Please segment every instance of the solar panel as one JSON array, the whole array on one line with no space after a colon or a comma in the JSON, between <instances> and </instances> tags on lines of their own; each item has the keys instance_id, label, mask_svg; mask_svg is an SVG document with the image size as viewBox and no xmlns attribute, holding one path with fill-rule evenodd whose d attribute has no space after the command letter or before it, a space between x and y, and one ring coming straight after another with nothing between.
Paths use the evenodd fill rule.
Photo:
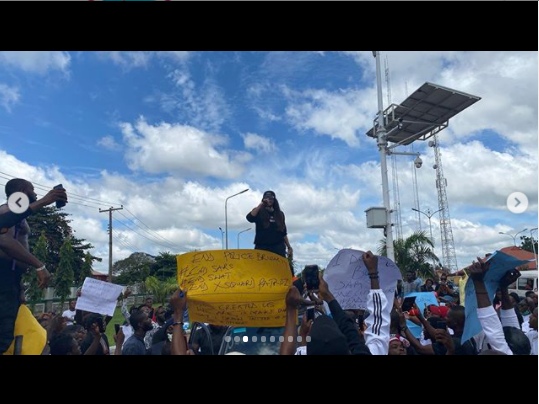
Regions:
<instances>
[{"instance_id":1,"label":"solar panel","mask_svg":"<svg viewBox=\"0 0 539 404\"><path fill-rule=\"evenodd\" d=\"M385 112L387 123L388 141L392 143L399 143L403 145L408 145L418 140L426 140L448 127L449 120L476 103L482 98L430 83L426 83L405 100L402 104L390 106ZM378 124L367 133L368 136L375 138Z\"/></svg>"}]
</instances>

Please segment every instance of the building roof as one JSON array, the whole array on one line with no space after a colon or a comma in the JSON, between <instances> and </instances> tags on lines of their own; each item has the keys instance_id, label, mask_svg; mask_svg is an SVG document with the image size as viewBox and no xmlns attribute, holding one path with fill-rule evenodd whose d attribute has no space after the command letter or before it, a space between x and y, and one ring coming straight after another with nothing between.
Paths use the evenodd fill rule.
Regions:
<instances>
[{"instance_id":1,"label":"building roof","mask_svg":"<svg viewBox=\"0 0 539 404\"><path fill-rule=\"evenodd\" d=\"M500 251L506 254L514 257L520 260L531 261L528 265L528 270L537 270L537 260L536 262L537 257L534 253L524 250L518 247L512 246L513 247L508 247L501 250Z\"/></svg>"},{"instance_id":2,"label":"building roof","mask_svg":"<svg viewBox=\"0 0 539 404\"><path fill-rule=\"evenodd\" d=\"M531 252L526 251L521 248L512 246L501 249L500 251L517 259L525 261L531 261L527 265L527 270L532 271L537 271L537 256ZM457 275L463 276L465 274L463 270L469 267L467 267L457 272ZM486 255L485 259L489 257Z\"/></svg>"}]
</instances>

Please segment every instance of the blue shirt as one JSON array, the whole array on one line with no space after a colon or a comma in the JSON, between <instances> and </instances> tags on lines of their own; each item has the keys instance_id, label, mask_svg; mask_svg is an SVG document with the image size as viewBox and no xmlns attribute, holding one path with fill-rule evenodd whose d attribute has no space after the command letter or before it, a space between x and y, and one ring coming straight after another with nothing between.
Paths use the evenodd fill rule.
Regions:
<instances>
[{"instance_id":1,"label":"blue shirt","mask_svg":"<svg viewBox=\"0 0 539 404\"><path fill-rule=\"evenodd\" d=\"M144 341L144 338L134 335L127 340L123 347L123 351L122 352L123 356L146 356L147 353Z\"/></svg>"}]
</instances>

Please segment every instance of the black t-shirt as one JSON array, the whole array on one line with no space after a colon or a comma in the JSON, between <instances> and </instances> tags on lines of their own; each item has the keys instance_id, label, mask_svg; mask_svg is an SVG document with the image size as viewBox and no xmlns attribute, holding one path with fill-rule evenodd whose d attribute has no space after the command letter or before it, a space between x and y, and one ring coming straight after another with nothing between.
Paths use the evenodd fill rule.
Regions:
<instances>
[{"instance_id":1,"label":"black t-shirt","mask_svg":"<svg viewBox=\"0 0 539 404\"><path fill-rule=\"evenodd\" d=\"M247 216L247 220L251 223L256 223L256 232L255 245L260 246L273 246L278 245L284 243L284 239L287 235L287 229L285 223L284 231L279 231L275 218L274 213L268 211L269 216L270 220L270 226L266 229L264 225L264 220L262 220L260 213L255 217L250 213ZM283 212L283 221L286 220Z\"/></svg>"},{"instance_id":2,"label":"black t-shirt","mask_svg":"<svg viewBox=\"0 0 539 404\"><path fill-rule=\"evenodd\" d=\"M110 347L107 336L103 333L101 337L101 342L98 347L96 354L96 356L102 356L109 355L110 353ZM84 341L82 342L81 346L81 350L83 354L84 355L88 349L89 349L92 344L94 339L92 335L88 334Z\"/></svg>"}]
</instances>

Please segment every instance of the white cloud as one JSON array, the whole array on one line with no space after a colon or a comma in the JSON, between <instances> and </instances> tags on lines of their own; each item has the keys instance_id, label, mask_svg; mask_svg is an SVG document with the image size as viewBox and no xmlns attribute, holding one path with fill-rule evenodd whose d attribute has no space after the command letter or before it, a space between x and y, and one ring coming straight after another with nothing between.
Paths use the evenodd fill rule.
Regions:
<instances>
[{"instance_id":1,"label":"white cloud","mask_svg":"<svg viewBox=\"0 0 539 404\"><path fill-rule=\"evenodd\" d=\"M224 224L224 202L227 197L249 187L251 192L234 199L229 204L230 238L232 245L237 230L246 228L245 214L258 204L267 182L275 188L287 217L290 235L300 265L315 263L325 266L336 253L335 248L376 249L383 232L365 229L364 211L372 201L375 205L381 198L379 164L373 161L357 166L335 167L334 160L320 160L316 154L309 159L291 156L284 166L278 158L265 158L247 169L248 155L227 149L228 139L219 134L229 110L223 92L215 83L199 86L185 69L180 69L170 76L179 91L159 99L173 113L185 113L180 121L190 125L136 123L123 125L122 130L128 151L126 156L133 169L154 173L173 173L172 177L149 180L139 177L126 177L105 172L97 180L76 182L67 180L58 169L33 167L0 152L0 170L45 184L65 183L72 192L102 200L121 203L163 237L180 246L182 250L220 248L220 239L206 234ZM530 196L533 217L537 209L537 161L525 152L526 145L535 142L532 150L536 152L537 129L530 117L537 114L536 79L530 76L531 68L538 64L527 52L466 53L454 52L411 52L391 55L395 100L400 100L404 94L404 79L408 80L410 91L428 80L483 96L484 100L452 123L452 131L442 135L444 167L449 184L449 195L459 264L464 265L476 256L509 245L508 238L498 235L500 231L516 232L531 224L505 213L505 199L513 190L522 190ZM296 128L341 140L352 146L361 145L361 139L372 124L376 100L374 88L336 91L310 89L299 93L285 88L288 105L287 116ZM107 253L104 216L91 209L72 205L67 208L75 214L73 224L81 236L86 234L105 258ZM519 146L520 150L493 151L480 142L459 143L477 129L492 128ZM428 148L423 157L425 164L419 175L422 206L437 207L432 151ZM407 234L413 230L411 179L411 162L401 160L401 191ZM117 247L117 258L124 257L133 249L154 253L162 249L128 229L119 226L117 231L124 236L126 245ZM153 57L183 57L179 55L152 55L146 60L143 55L118 55L118 64L146 66ZM194 181L185 181L182 174L244 180L215 185ZM245 147L255 150L267 150L270 139L244 138ZM372 54L354 54L366 68L363 72L372 79ZM432 224L439 240L438 222ZM210 121L215 121L214 130L209 130ZM374 140L368 147L376 148ZM495 82L498 71L500 83ZM522 83L514 78L523 77ZM117 220L125 221L119 214Z\"/></svg>"},{"instance_id":2,"label":"white cloud","mask_svg":"<svg viewBox=\"0 0 539 404\"><path fill-rule=\"evenodd\" d=\"M398 103L406 98L405 89L407 83L409 94L428 81L482 97L481 101L452 121L450 127L451 139L458 141L471 136L477 131L492 129L508 140L521 147L522 151L537 156L538 72L538 51L383 51L383 58L388 57L391 70L393 102ZM371 51L341 51L356 59L363 70L365 78L374 83L375 62ZM373 118L376 110L372 108L369 113Z\"/></svg>"},{"instance_id":3,"label":"white cloud","mask_svg":"<svg viewBox=\"0 0 539 404\"><path fill-rule=\"evenodd\" d=\"M128 148L126 157L132 169L145 171L149 173L188 173L196 175L228 179L238 178L244 171L244 164L252 158L249 154L227 150L222 150L228 141L226 137L215 135L202 131L190 126L176 125L164 123L154 126L150 125L142 118L134 126L127 123L121 125L125 142Z\"/></svg>"},{"instance_id":4,"label":"white cloud","mask_svg":"<svg viewBox=\"0 0 539 404\"><path fill-rule=\"evenodd\" d=\"M232 246L238 231L247 228L246 214L259 203L264 190L252 188L248 183L235 182L225 186L210 186L191 181L187 182L175 177L149 181L129 178L104 172L97 180L72 182L55 167L35 167L23 162L4 152L0 152L0 171L30 180L39 184L64 184L69 192L112 203L124 205L128 209L115 215L115 259L123 259L136 250L154 254L164 250L180 253L198 249L207 250L220 248L221 239L206 233L224 226L224 202L227 197L250 187L252 191L229 202L229 238ZM376 251L379 242L383 237L382 232L366 229L364 216L365 196L377 193L376 183L380 173L375 164L373 172L366 168L363 173L367 175L365 183L358 181L357 186L360 191L334 185L321 187L299 180L280 178L281 173L276 173L277 194L287 218L291 241L296 251L296 257L300 266L311 264L327 265L339 248L352 248ZM487 218L495 224L487 225L464 214L459 214L452 219L459 262L463 266L476 256L507 246L509 239L499 235L499 231L512 232L522 223L515 221L514 225L500 224L505 216L500 212L500 222L496 224L495 215ZM106 260L97 269L105 270L108 253L106 226L106 216L98 212L99 206L86 207L72 204L65 209L74 216L72 224L78 236L86 239L96 246L95 254ZM148 234L121 215L126 215L142 227L149 226L152 230ZM433 223L437 241L440 237L436 219ZM92 204L91 200L86 202L72 198L73 203ZM408 225L405 229L409 234L414 228ZM251 234L243 238L246 245ZM167 248L171 242L178 248ZM367 182L375 183L371 189ZM131 213L141 220L134 219ZM38 193L45 192L38 188Z\"/></svg>"},{"instance_id":5,"label":"white cloud","mask_svg":"<svg viewBox=\"0 0 539 404\"><path fill-rule=\"evenodd\" d=\"M215 132L219 132L221 128L231 116L231 109L228 104L223 89L213 80L207 77L199 86L185 67L174 70L169 76L177 89L170 93L164 93L158 94L157 98L160 102L163 109L167 112L187 122L191 125L204 130Z\"/></svg>"},{"instance_id":6,"label":"white cloud","mask_svg":"<svg viewBox=\"0 0 539 404\"><path fill-rule=\"evenodd\" d=\"M370 89L364 90L342 90L338 92L331 92L324 90L309 90L302 93L295 92L288 90L284 92L291 102L285 111L289 120L300 131L312 130L316 135L326 135L334 139L342 140L352 147L357 147L360 143L360 139L372 126L372 117L369 113L369 108L373 105L375 93Z\"/></svg>"},{"instance_id":7,"label":"white cloud","mask_svg":"<svg viewBox=\"0 0 539 404\"><path fill-rule=\"evenodd\" d=\"M121 149L121 147L116 141L113 136L109 136L102 137L97 143L97 145L111 151L116 151Z\"/></svg>"},{"instance_id":8,"label":"white cloud","mask_svg":"<svg viewBox=\"0 0 539 404\"><path fill-rule=\"evenodd\" d=\"M52 71L56 71L67 72L71 61L71 57L67 51L0 51L0 63L20 69L26 72L42 74Z\"/></svg>"},{"instance_id":9,"label":"white cloud","mask_svg":"<svg viewBox=\"0 0 539 404\"><path fill-rule=\"evenodd\" d=\"M99 55L104 58L109 59L118 65L128 68L134 68L147 67L154 58L159 58L171 60L175 62L182 63L186 62L189 59L191 51L98 51Z\"/></svg>"},{"instance_id":10,"label":"white cloud","mask_svg":"<svg viewBox=\"0 0 539 404\"><path fill-rule=\"evenodd\" d=\"M503 152L493 151L477 140L463 144L454 144L441 149L445 177L448 182L448 196L451 208L483 208L505 210L508 196L514 192L523 192L529 196L531 210L537 210L539 188L537 176L538 168L538 161L527 154L522 154L514 150ZM355 178L368 195L377 195L381 200L381 172L379 163L371 161L358 165L336 166L332 169L335 175ZM422 170L417 170L420 198L423 206L434 207L438 205L436 185L436 172L433 168L435 162L432 149L426 148L422 156L424 162ZM398 164L401 199L403 206L413 207L412 177L412 160L402 156Z\"/></svg>"},{"instance_id":11,"label":"white cloud","mask_svg":"<svg viewBox=\"0 0 539 404\"><path fill-rule=\"evenodd\" d=\"M157 55L161 57L168 58L169 58L178 62L184 62L188 60L190 58L192 51L157 51Z\"/></svg>"},{"instance_id":12,"label":"white cloud","mask_svg":"<svg viewBox=\"0 0 539 404\"><path fill-rule=\"evenodd\" d=\"M149 51L100 51L101 54L112 60L115 64L127 67L146 67L151 59L153 54Z\"/></svg>"},{"instance_id":13,"label":"white cloud","mask_svg":"<svg viewBox=\"0 0 539 404\"><path fill-rule=\"evenodd\" d=\"M20 102L21 97L19 89L16 87L9 86L0 82L0 106L6 109L7 112L11 112L14 105Z\"/></svg>"},{"instance_id":14,"label":"white cloud","mask_svg":"<svg viewBox=\"0 0 539 404\"><path fill-rule=\"evenodd\" d=\"M254 150L260 153L267 154L274 152L277 150L274 140L252 133L248 133L241 136L244 138L244 144L246 149Z\"/></svg>"}]
</instances>

